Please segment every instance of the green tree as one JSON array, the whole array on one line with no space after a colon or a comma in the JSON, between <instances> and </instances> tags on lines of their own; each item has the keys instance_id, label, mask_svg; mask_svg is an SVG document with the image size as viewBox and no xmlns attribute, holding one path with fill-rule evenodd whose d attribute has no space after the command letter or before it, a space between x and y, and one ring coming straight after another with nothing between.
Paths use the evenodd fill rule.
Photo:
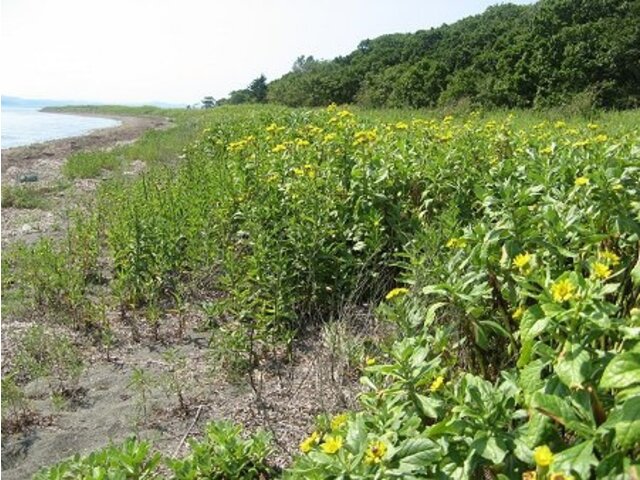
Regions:
<instances>
[{"instance_id":1,"label":"green tree","mask_svg":"<svg viewBox=\"0 0 640 480\"><path fill-rule=\"evenodd\" d=\"M216 104L216 100L211 96L205 96L201 102L202 106L202 108L208 109L209 108L213 108Z\"/></svg>"},{"instance_id":2,"label":"green tree","mask_svg":"<svg viewBox=\"0 0 640 480\"><path fill-rule=\"evenodd\" d=\"M268 90L266 77L262 74L257 78L253 80L247 90L253 95L255 101L261 103L266 101L267 97L267 90Z\"/></svg>"}]
</instances>

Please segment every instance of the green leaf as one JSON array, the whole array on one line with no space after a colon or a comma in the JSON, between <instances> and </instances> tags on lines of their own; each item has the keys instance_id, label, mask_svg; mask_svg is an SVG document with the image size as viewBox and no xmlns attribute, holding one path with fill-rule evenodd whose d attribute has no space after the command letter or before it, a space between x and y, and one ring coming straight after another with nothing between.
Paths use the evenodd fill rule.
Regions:
<instances>
[{"instance_id":1,"label":"green leaf","mask_svg":"<svg viewBox=\"0 0 640 480\"><path fill-rule=\"evenodd\" d=\"M420 408L423 414L430 418L438 419L438 409L441 405L441 401L421 394L415 394L419 402Z\"/></svg>"},{"instance_id":2,"label":"green leaf","mask_svg":"<svg viewBox=\"0 0 640 480\"><path fill-rule=\"evenodd\" d=\"M589 479L591 467L597 465L598 461L593 452L593 441L585 441L574 446L555 455L551 469L553 471L559 471L567 473L571 472L576 473L583 479Z\"/></svg>"},{"instance_id":3,"label":"green leaf","mask_svg":"<svg viewBox=\"0 0 640 480\"><path fill-rule=\"evenodd\" d=\"M555 366L555 371L562 382L568 387L573 389L582 387L585 380L590 377L590 353L583 347L577 344L573 344L569 346L568 350Z\"/></svg>"},{"instance_id":4,"label":"green leaf","mask_svg":"<svg viewBox=\"0 0 640 480\"><path fill-rule=\"evenodd\" d=\"M346 445L349 450L354 454L363 450L367 437L367 433L363 417L360 415L358 415L356 421L350 424L349 427L348 433L346 437Z\"/></svg>"},{"instance_id":5,"label":"green leaf","mask_svg":"<svg viewBox=\"0 0 640 480\"><path fill-rule=\"evenodd\" d=\"M626 388L640 382L640 353L636 352L625 352L613 358L604 370L600 383L600 387L606 389L615 388L617 389Z\"/></svg>"},{"instance_id":6,"label":"green leaf","mask_svg":"<svg viewBox=\"0 0 640 480\"><path fill-rule=\"evenodd\" d=\"M622 407L622 413L619 420L615 425L616 441L622 448L630 448L637 447L640 443L640 396L636 396L630 398L625 401Z\"/></svg>"},{"instance_id":7,"label":"green leaf","mask_svg":"<svg viewBox=\"0 0 640 480\"><path fill-rule=\"evenodd\" d=\"M550 395L539 392L534 394L531 402L533 407L556 422L561 424L570 429L583 436L588 437L592 436L594 430L593 426L581 419L576 413L574 409L568 401L556 395Z\"/></svg>"},{"instance_id":8,"label":"green leaf","mask_svg":"<svg viewBox=\"0 0 640 480\"><path fill-rule=\"evenodd\" d=\"M632 269L630 273L634 286L640 286L640 256L633 269Z\"/></svg>"},{"instance_id":9,"label":"green leaf","mask_svg":"<svg viewBox=\"0 0 640 480\"><path fill-rule=\"evenodd\" d=\"M414 438L406 441L399 447L394 456L394 458L399 460L399 465L398 470L403 473L409 473L423 468L440 460L441 456L441 450L438 444L426 438Z\"/></svg>"},{"instance_id":10,"label":"green leaf","mask_svg":"<svg viewBox=\"0 0 640 480\"><path fill-rule=\"evenodd\" d=\"M498 439L493 435L481 437L472 442L471 447L473 449L482 457L490 461L494 464L501 464L507 453L507 446L503 439Z\"/></svg>"},{"instance_id":11,"label":"green leaf","mask_svg":"<svg viewBox=\"0 0 640 480\"><path fill-rule=\"evenodd\" d=\"M544 385L544 381L541 378L541 374L546 364L541 360L539 359L529 363L520 371L519 384L525 394L531 394L540 389Z\"/></svg>"}]
</instances>

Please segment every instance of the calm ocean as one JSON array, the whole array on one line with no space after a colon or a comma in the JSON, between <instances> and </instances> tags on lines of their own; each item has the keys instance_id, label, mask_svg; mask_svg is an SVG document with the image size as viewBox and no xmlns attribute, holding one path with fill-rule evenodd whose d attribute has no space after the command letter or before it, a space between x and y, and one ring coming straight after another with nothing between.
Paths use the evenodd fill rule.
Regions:
<instances>
[{"instance_id":1,"label":"calm ocean","mask_svg":"<svg viewBox=\"0 0 640 480\"><path fill-rule=\"evenodd\" d=\"M120 125L120 121L109 119L39 112L37 108L15 107L7 107L3 106L1 116L1 149L27 145L57 139L82 135L92 130Z\"/></svg>"}]
</instances>

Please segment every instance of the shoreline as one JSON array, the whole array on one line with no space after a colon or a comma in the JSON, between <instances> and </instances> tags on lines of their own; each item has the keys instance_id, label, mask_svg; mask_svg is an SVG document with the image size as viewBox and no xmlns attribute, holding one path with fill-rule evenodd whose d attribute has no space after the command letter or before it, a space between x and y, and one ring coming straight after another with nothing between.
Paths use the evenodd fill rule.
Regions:
<instances>
[{"instance_id":1,"label":"shoreline","mask_svg":"<svg viewBox=\"0 0 640 480\"><path fill-rule=\"evenodd\" d=\"M26 170L38 168L42 160L54 160L61 161L70 155L79 151L91 149L102 149L132 142L142 135L146 130L167 128L171 123L168 119L157 117L128 116L87 113L45 112L46 113L56 113L99 118L107 118L120 121L119 125L92 130L82 135L50 140L23 146L5 148L1 150L2 163L1 161L2 182L14 183Z\"/></svg>"},{"instance_id":2,"label":"shoreline","mask_svg":"<svg viewBox=\"0 0 640 480\"><path fill-rule=\"evenodd\" d=\"M26 146L1 149L1 176L3 191L3 202L1 210L1 243L3 248L15 242L23 241L30 243L44 236L58 236L64 231L67 220L65 213L70 207L83 202L83 198L90 198L101 179L80 179L73 181L66 180L61 170L70 155L83 151L106 150L133 142L149 130L169 128L173 123L168 119L159 117L147 117L104 115L103 116L121 121L120 125L92 130L84 135L53 140ZM36 192L45 204L37 208L21 208L5 202L4 188L9 192L12 187ZM144 168L143 162L134 161L131 167L135 172ZM28 176L35 180L24 181Z\"/></svg>"}]
</instances>

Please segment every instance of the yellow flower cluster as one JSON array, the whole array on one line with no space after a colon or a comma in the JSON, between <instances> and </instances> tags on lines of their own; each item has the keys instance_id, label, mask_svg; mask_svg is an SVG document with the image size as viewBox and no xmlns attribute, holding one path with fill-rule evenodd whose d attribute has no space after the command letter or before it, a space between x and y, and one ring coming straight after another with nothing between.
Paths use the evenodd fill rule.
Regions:
<instances>
[{"instance_id":1,"label":"yellow flower cluster","mask_svg":"<svg viewBox=\"0 0 640 480\"><path fill-rule=\"evenodd\" d=\"M370 130L365 130L356 132L354 136L355 139L352 145L356 146L361 144L370 143L374 142L377 138L377 133L375 129Z\"/></svg>"},{"instance_id":2,"label":"yellow flower cluster","mask_svg":"<svg viewBox=\"0 0 640 480\"><path fill-rule=\"evenodd\" d=\"M542 467L548 467L553 461L554 456L550 448L546 445L535 447L533 455L536 465Z\"/></svg>"},{"instance_id":3,"label":"yellow flower cluster","mask_svg":"<svg viewBox=\"0 0 640 480\"><path fill-rule=\"evenodd\" d=\"M601 262L594 262L592 265L592 275L597 279L605 280L612 274L612 270L605 264Z\"/></svg>"},{"instance_id":4,"label":"yellow flower cluster","mask_svg":"<svg viewBox=\"0 0 640 480\"><path fill-rule=\"evenodd\" d=\"M513 266L517 268L522 273L526 273L530 270L531 266L532 255L527 252L519 254L514 258L513 262Z\"/></svg>"},{"instance_id":5,"label":"yellow flower cluster","mask_svg":"<svg viewBox=\"0 0 640 480\"><path fill-rule=\"evenodd\" d=\"M285 127L281 126L279 126L275 123L271 123L270 125L266 127L266 131L269 133L270 133L274 134L285 130Z\"/></svg>"},{"instance_id":6,"label":"yellow flower cluster","mask_svg":"<svg viewBox=\"0 0 640 480\"><path fill-rule=\"evenodd\" d=\"M239 151L243 149L251 142L256 138L252 135L249 136L235 142L231 142L227 147L228 152L232 152Z\"/></svg>"},{"instance_id":7,"label":"yellow flower cluster","mask_svg":"<svg viewBox=\"0 0 640 480\"><path fill-rule=\"evenodd\" d=\"M331 426L332 430L336 430L338 429L345 424L348 420L348 416L346 413L342 413L333 417L331 421Z\"/></svg>"},{"instance_id":8,"label":"yellow flower cluster","mask_svg":"<svg viewBox=\"0 0 640 480\"><path fill-rule=\"evenodd\" d=\"M343 438L340 436L327 436L325 440L320 447L323 452L329 454L333 454L337 452L342 448L343 444Z\"/></svg>"},{"instance_id":9,"label":"yellow flower cluster","mask_svg":"<svg viewBox=\"0 0 640 480\"><path fill-rule=\"evenodd\" d=\"M432 383L429 388L432 393L434 393L440 389L444 384L444 377L442 376L438 376Z\"/></svg>"},{"instance_id":10,"label":"yellow flower cluster","mask_svg":"<svg viewBox=\"0 0 640 480\"><path fill-rule=\"evenodd\" d=\"M620 263L620 257L616 254L614 252L607 250L605 250L600 252L598 256L601 260L609 265L614 266L618 266Z\"/></svg>"},{"instance_id":11,"label":"yellow flower cluster","mask_svg":"<svg viewBox=\"0 0 640 480\"><path fill-rule=\"evenodd\" d=\"M570 279L566 278L554 283L551 287L551 293L554 301L560 303L574 299L576 291L576 287Z\"/></svg>"},{"instance_id":12,"label":"yellow flower cluster","mask_svg":"<svg viewBox=\"0 0 640 480\"><path fill-rule=\"evenodd\" d=\"M581 177L576 178L574 183L575 183L576 186L583 186L588 185L590 181L588 177L581 176Z\"/></svg>"},{"instance_id":13,"label":"yellow flower cluster","mask_svg":"<svg viewBox=\"0 0 640 480\"><path fill-rule=\"evenodd\" d=\"M453 237L455 238L451 238L447 243L446 246L451 249L462 249L466 247L467 243L465 239L457 237Z\"/></svg>"},{"instance_id":14,"label":"yellow flower cluster","mask_svg":"<svg viewBox=\"0 0 640 480\"><path fill-rule=\"evenodd\" d=\"M388 448L385 442L381 440L377 440L370 443L367 449L365 456L365 463L374 465L382 463L384 457L388 450Z\"/></svg>"},{"instance_id":15,"label":"yellow flower cluster","mask_svg":"<svg viewBox=\"0 0 640 480\"><path fill-rule=\"evenodd\" d=\"M523 316L526 310L527 309L523 306L518 306L515 310L512 315L512 318L515 320L520 320Z\"/></svg>"},{"instance_id":16,"label":"yellow flower cluster","mask_svg":"<svg viewBox=\"0 0 640 480\"><path fill-rule=\"evenodd\" d=\"M313 447L319 443L320 439L320 436L315 430L311 435L302 442L299 447L300 451L304 453L308 453Z\"/></svg>"},{"instance_id":17,"label":"yellow flower cluster","mask_svg":"<svg viewBox=\"0 0 640 480\"><path fill-rule=\"evenodd\" d=\"M274 153L278 153L286 151L287 147L283 144L279 144L277 145L270 150Z\"/></svg>"},{"instance_id":18,"label":"yellow flower cluster","mask_svg":"<svg viewBox=\"0 0 640 480\"><path fill-rule=\"evenodd\" d=\"M387 301L391 300L396 297L404 295L410 291L408 289L403 287L398 287L400 288L395 288L388 292L385 298Z\"/></svg>"}]
</instances>

